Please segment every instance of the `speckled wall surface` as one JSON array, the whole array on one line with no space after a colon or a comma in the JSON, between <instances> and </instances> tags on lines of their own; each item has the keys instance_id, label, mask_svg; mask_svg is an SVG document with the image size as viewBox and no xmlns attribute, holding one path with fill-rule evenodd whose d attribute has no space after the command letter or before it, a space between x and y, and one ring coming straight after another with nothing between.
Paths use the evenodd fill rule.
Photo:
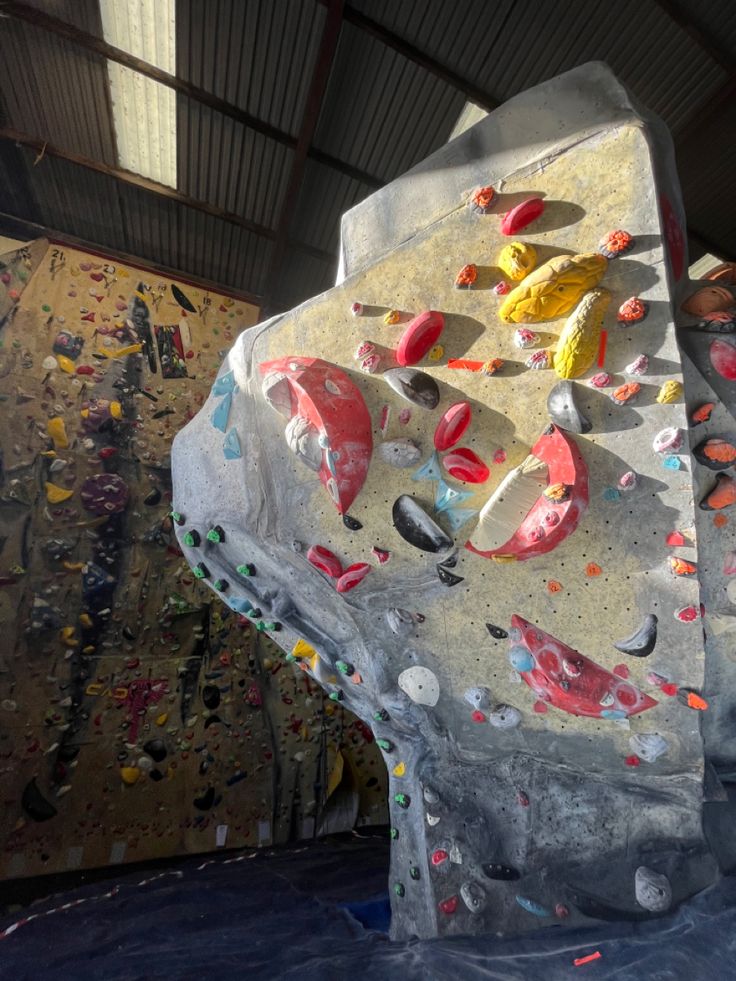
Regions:
<instances>
[{"instance_id":1,"label":"speckled wall surface","mask_svg":"<svg viewBox=\"0 0 736 981\"><path fill-rule=\"evenodd\" d=\"M1 259L0 294L0 393L2 465L0 480L0 876L13 877L311 836L315 828L385 821L386 773L369 731L306 677L284 669L274 643L195 582L172 534L169 453L172 436L201 407L225 351L241 331L257 321L257 310L248 304L103 258L40 241Z\"/></svg>"},{"instance_id":2,"label":"speckled wall surface","mask_svg":"<svg viewBox=\"0 0 736 981\"><path fill-rule=\"evenodd\" d=\"M343 244L347 277L337 288L241 337L226 359L210 398L174 444L174 501L183 518L178 534L189 562L234 608L282 627L274 636L287 652L301 639L318 654L307 663L332 694L371 722L391 768L393 936L532 930L544 917L626 918L654 908L635 873L640 866L670 878L668 904L706 884L715 872L701 833L703 751L698 712L704 662L695 565L693 488L683 431L687 424L673 311L686 287L681 208L668 138L658 121L643 117L605 67L592 64L523 94L357 210ZM532 370L528 356L558 346L568 312L529 326L539 335L527 351L514 346L514 326L501 321L498 255L510 239L501 235L500 216L528 198L543 198L545 212L516 236L536 249L540 265L554 255L597 252L602 235L625 228L634 247L610 260L600 285L612 295L603 323L608 346L598 343L576 386L578 405L591 423L589 431L570 435L589 473L589 506L575 530L551 552L525 561L495 563L463 549L484 504L550 425L547 399L558 378L551 369ZM439 403L430 409L403 400L387 382L404 331L417 314L441 310L445 331L419 367L438 385ZM433 436L444 412L464 400L473 416L461 443L489 469L477 484L452 479L446 456L433 457ZM335 508L327 473L322 480L291 453L287 443L338 481L341 461L371 459L355 503ZM416 548L394 507L401 495L411 496L440 527L435 551ZM582 711L562 711L554 701L596 672L595 663L609 672L605 686ZM314 545L334 553L336 573L358 563L362 581L347 593L308 558ZM562 650L569 646L560 683L531 685L530 671ZM409 438L421 450L405 469L386 462L386 444ZM357 388L371 418L370 438L339 402ZM499 191L487 215L468 208L474 186L490 183ZM639 652L623 640L657 617L657 644ZM342 371L300 382L301 358L322 359ZM455 276L467 262L478 266L473 289L453 289ZM451 368L452 358L484 364L501 359L495 374ZM617 313L632 297L640 299L648 315L632 323ZM665 751L648 760L641 739L657 739ZM565 486L574 499L584 486L581 467ZM518 710L520 725L504 726L503 705ZM305 417L317 427L319 450L311 443ZM522 634L514 614L537 626ZM397 324L383 321L389 309L401 313ZM241 573L253 561L257 576ZM350 316L356 300L364 315ZM396 608L406 611L397 630Z\"/></svg>"}]
</instances>

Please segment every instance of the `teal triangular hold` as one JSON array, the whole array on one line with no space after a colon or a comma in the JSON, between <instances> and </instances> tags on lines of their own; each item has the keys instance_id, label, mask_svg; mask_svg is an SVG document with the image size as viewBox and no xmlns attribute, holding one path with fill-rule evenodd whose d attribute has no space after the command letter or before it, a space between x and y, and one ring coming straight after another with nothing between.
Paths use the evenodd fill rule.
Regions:
<instances>
[{"instance_id":1,"label":"teal triangular hold","mask_svg":"<svg viewBox=\"0 0 736 981\"><path fill-rule=\"evenodd\" d=\"M453 531L456 531L472 517L478 513L476 509L450 508L443 512Z\"/></svg>"},{"instance_id":2,"label":"teal triangular hold","mask_svg":"<svg viewBox=\"0 0 736 981\"><path fill-rule=\"evenodd\" d=\"M229 371L215 380L211 391L213 395L224 395L233 393L236 388L233 371Z\"/></svg>"},{"instance_id":3,"label":"teal triangular hold","mask_svg":"<svg viewBox=\"0 0 736 981\"><path fill-rule=\"evenodd\" d=\"M439 465L439 459L436 450L424 465L412 474L412 480L416 481L431 480L441 480L441 475Z\"/></svg>"},{"instance_id":4,"label":"teal triangular hold","mask_svg":"<svg viewBox=\"0 0 736 981\"><path fill-rule=\"evenodd\" d=\"M226 431L232 399L232 393L228 393L217 406L213 412L211 418L212 425L223 433Z\"/></svg>"},{"instance_id":5,"label":"teal triangular hold","mask_svg":"<svg viewBox=\"0 0 736 981\"><path fill-rule=\"evenodd\" d=\"M238 434L236 428L231 428L227 434L223 443L223 452L226 459L238 459L242 456L240 443Z\"/></svg>"},{"instance_id":6,"label":"teal triangular hold","mask_svg":"<svg viewBox=\"0 0 736 981\"><path fill-rule=\"evenodd\" d=\"M473 492L456 490L448 485L444 480L440 478L435 498L435 511L442 512L456 505L459 505L469 498L473 496Z\"/></svg>"},{"instance_id":7,"label":"teal triangular hold","mask_svg":"<svg viewBox=\"0 0 736 981\"><path fill-rule=\"evenodd\" d=\"M252 604L249 600L233 597L227 600L229 606L237 613L248 615L253 608Z\"/></svg>"}]
</instances>

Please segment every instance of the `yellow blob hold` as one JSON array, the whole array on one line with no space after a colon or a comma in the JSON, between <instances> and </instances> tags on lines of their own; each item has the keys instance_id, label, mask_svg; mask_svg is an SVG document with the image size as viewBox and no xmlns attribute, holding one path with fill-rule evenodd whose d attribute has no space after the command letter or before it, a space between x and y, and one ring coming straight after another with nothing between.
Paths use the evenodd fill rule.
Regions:
<instances>
[{"instance_id":1,"label":"yellow blob hold","mask_svg":"<svg viewBox=\"0 0 736 981\"><path fill-rule=\"evenodd\" d=\"M441 345L434 345L430 350L428 354L428 358L433 361L437 361L441 360L444 355L444 347Z\"/></svg>"},{"instance_id":2,"label":"yellow blob hold","mask_svg":"<svg viewBox=\"0 0 736 981\"><path fill-rule=\"evenodd\" d=\"M121 403L117 401L111 401L109 407L112 418L118 420L123 418L123 412Z\"/></svg>"},{"instance_id":3,"label":"yellow blob hold","mask_svg":"<svg viewBox=\"0 0 736 981\"><path fill-rule=\"evenodd\" d=\"M662 385L656 398L658 403L663 404L674 403L680 398L683 392L683 386L681 382L677 380L669 380Z\"/></svg>"},{"instance_id":4,"label":"yellow blob hold","mask_svg":"<svg viewBox=\"0 0 736 981\"><path fill-rule=\"evenodd\" d=\"M583 294L595 287L604 276L607 266L606 258L596 252L570 256L558 256L544 263L527 276L523 282L508 294L499 311L500 319L507 323L534 323L555 319L569 312L580 300Z\"/></svg>"},{"instance_id":5,"label":"yellow blob hold","mask_svg":"<svg viewBox=\"0 0 736 981\"><path fill-rule=\"evenodd\" d=\"M82 613L79 617L79 622L86 628L92 628L93 624L92 618L86 613Z\"/></svg>"},{"instance_id":6,"label":"yellow blob hold","mask_svg":"<svg viewBox=\"0 0 736 981\"><path fill-rule=\"evenodd\" d=\"M517 556L512 554L497 554L492 556L491 555L492 560L500 564L506 564L511 563L517 561Z\"/></svg>"},{"instance_id":7,"label":"yellow blob hold","mask_svg":"<svg viewBox=\"0 0 736 981\"><path fill-rule=\"evenodd\" d=\"M522 281L534 268L537 261L537 253L533 246L519 242L513 242L502 249L497 261L498 265L507 277L514 281Z\"/></svg>"},{"instance_id":8,"label":"yellow blob hold","mask_svg":"<svg viewBox=\"0 0 736 981\"><path fill-rule=\"evenodd\" d=\"M68 448L69 444L64 421L62 417L57 416L50 419L47 423L47 432L52 439L56 450Z\"/></svg>"},{"instance_id":9,"label":"yellow blob hold","mask_svg":"<svg viewBox=\"0 0 736 981\"><path fill-rule=\"evenodd\" d=\"M125 357L128 355L136 354L141 352L143 345L140 343L135 343L119 349L113 352L102 350L95 352L98 356L108 359L117 359Z\"/></svg>"},{"instance_id":10,"label":"yellow blob hold","mask_svg":"<svg viewBox=\"0 0 736 981\"><path fill-rule=\"evenodd\" d=\"M96 651L94 645L87 645L82 649L82 653L87 654L92 654Z\"/></svg>"},{"instance_id":11,"label":"yellow blob hold","mask_svg":"<svg viewBox=\"0 0 736 981\"><path fill-rule=\"evenodd\" d=\"M169 716L167 712L165 712L156 717L155 721L156 725L161 727L165 725L167 721Z\"/></svg>"},{"instance_id":12,"label":"yellow blob hold","mask_svg":"<svg viewBox=\"0 0 736 981\"><path fill-rule=\"evenodd\" d=\"M123 782L127 785L131 786L135 784L139 779L141 772L138 767L127 766L120 769L120 775Z\"/></svg>"},{"instance_id":13,"label":"yellow blob hold","mask_svg":"<svg viewBox=\"0 0 736 981\"><path fill-rule=\"evenodd\" d=\"M403 777L406 772L406 764L402 761L395 766L392 771L394 776L399 777Z\"/></svg>"},{"instance_id":14,"label":"yellow blob hold","mask_svg":"<svg viewBox=\"0 0 736 981\"><path fill-rule=\"evenodd\" d=\"M599 348L604 315L611 300L611 295L606 289L598 288L585 294L567 321L560 335L557 348L552 357L552 363L558 377L564 379L572 379L580 377L594 364Z\"/></svg>"},{"instance_id":15,"label":"yellow blob hold","mask_svg":"<svg viewBox=\"0 0 736 981\"><path fill-rule=\"evenodd\" d=\"M335 703L330 701L325 702L323 710L325 715L330 716L334 715L335 709Z\"/></svg>"},{"instance_id":16,"label":"yellow blob hold","mask_svg":"<svg viewBox=\"0 0 736 981\"><path fill-rule=\"evenodd\" d=\"M88 696L95 696L99 695L103 692L104 688L103 684L99 682L95 682L88 685L85 690L85 694Z\"/></svg>"},{"instance_id":17,"label":"yellow blob hold","mask_svg":"<svg viewBox=\"0 0 736 981\"><path fill-rule=\"evenodd\" d=\"M63 567L69 571L81 571L84 567L85 563L80 562L74 563L63 561Z\"/></svg>"},{"instance_id":18,"label":"yellow blob hold","mask_svg":"<svg viewBox=\"0 0 736 981\"><path fill-rule=\"evenodd\" d=\"M63 355L56 355L57 362L60 369L66 373L71 374L75 374L75 366L73 361L69 358Z\"/></svg>"},{"instance_id":19,"label":"yellow blob hold","mask_svg":"<svg viewBox=\"0 0 736 981\"><path fill-rule=\"evenodd\" d=\"M46 481L45 486L46 494L48 502L52 504L57 504L72 498L74 491L72 490L68 490L52 483Z\"/></svg>"},{"instance_id":20,"label":"yellow blob hold","mask_svg":"<svg viewBox=\"0 0 736 981\"><path fill-rule=\"evenodd\" d=\"M298 639L291 652L296 659L307 658L312 658L316 653L315 649L303 639Z\"/></svg>"},{"instance_id":21,"label":"yellow blob hold","mask_svg":"<svg viewBox=\"0 0 736 981\"><path fill-rule=\"evenodd\" d=\"M59 632L59 640L66 646L72 648L77 646L78 641L74 634L74 626L63 626Z\"/></svg>"},{"instance_id":22,"label":"yellow blob hold","mask_svg":"<svg viewBox=\"0 0 736 981\"><path fill-rule=\"evenodd\" d=\"M383 319L384 324L389 325L393 325L398 324L401 318L401 314L400 311L391 309L385 315Z\"/></svg>"}]
</instances>

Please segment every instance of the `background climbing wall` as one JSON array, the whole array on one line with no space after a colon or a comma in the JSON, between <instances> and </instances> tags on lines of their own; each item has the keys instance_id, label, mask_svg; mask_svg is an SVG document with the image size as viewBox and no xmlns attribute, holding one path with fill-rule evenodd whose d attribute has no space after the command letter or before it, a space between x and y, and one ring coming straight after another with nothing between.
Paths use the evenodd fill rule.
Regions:
<instances>
[{"instance_id":1,"label":"background climbing wall","mask_svg":"<svg viewBox=\"0 0 736 981\"><path fill-rule=\"evenodd\" d=\"M172 534L169 449L174 434L202 405L223 356L239 332L256 322L258 311L246 303L111 260L42 241L0 258L0 409L2 413L0 489L0 876L13 877L312 836L315 831L385 821L386 773L369 730L303 676L284 669L272 641L220 603L192 577Z\"/></svg>"}]
</instances>

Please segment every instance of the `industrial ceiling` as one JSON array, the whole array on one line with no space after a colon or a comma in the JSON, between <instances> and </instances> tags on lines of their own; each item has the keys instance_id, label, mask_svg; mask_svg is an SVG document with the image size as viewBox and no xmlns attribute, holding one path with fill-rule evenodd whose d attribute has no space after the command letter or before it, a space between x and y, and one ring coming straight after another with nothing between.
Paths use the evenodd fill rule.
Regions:
<instances>
[{"instance_id":1,"label":"industrial ceiling","mask_svg":"<svg viewBox=\"0 0 736 981\"><path fill-rule=\"evenodd\" d=\"M329 287L335 279L341 213L446 143L468 101L489 110L521 90L593 58L607 61L633 93L667 122L674 137L689 226L691 259L706 253L736 259L736 210L729 183L736 161L736 4L723 0L623 0L611 5L592 0L454 0L167 0L168 21L146 0L34 0L24 3L0 2L0 232L29 236L37 225L79 239L88 247L136 256L186 278L210 282L254 300L265 314L285 309ZM165 166L167 139L171 143L170 178L153 179L135 168ZM110 43L110 18L125 8L127 16L118 44ZM115 88L127 76L131 90Z\"/></svg>"}]
</instances>

